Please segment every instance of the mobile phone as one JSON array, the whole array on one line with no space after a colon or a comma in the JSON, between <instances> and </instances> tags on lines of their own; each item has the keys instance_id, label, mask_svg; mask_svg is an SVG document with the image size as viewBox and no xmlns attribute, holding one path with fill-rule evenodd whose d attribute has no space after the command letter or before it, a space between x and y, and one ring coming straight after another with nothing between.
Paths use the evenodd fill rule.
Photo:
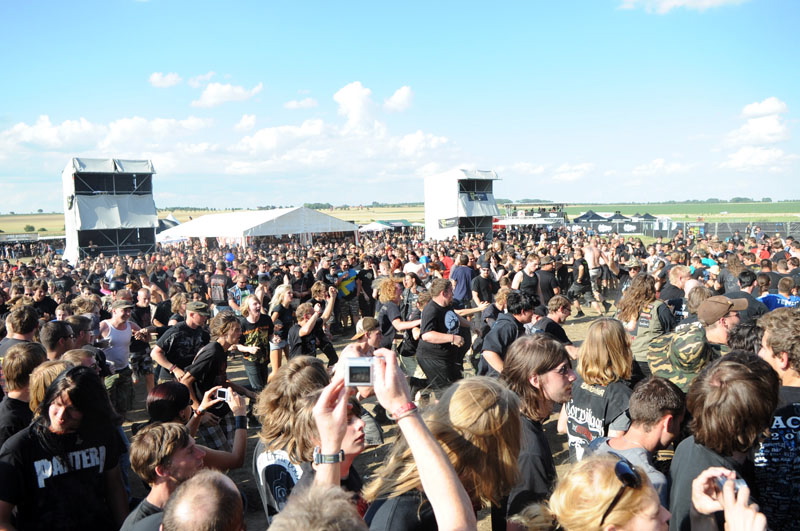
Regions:
<instances>
[{"instance_id":1,"label":"mobile phone","mask_svg":"<svg viewBox=\"0 0 800 531\"><path fill-rule=\"evenodd\" d=\"M345 368L345 386L373 386L373 377L372 362L374 358L370 357L354 357L350 358L344 358Z\"/></svg>"},{"instance_id":2,"label":"mobile phone","mask_svg":"<svg viewBox=\"0 0 800 531\"><path fill-rule=\"evenodd\" d=\"M222 399L227 401L229 398L229 394L227 389L222 388L217 390L215 398Z\"/></svg>"}]
</instances>

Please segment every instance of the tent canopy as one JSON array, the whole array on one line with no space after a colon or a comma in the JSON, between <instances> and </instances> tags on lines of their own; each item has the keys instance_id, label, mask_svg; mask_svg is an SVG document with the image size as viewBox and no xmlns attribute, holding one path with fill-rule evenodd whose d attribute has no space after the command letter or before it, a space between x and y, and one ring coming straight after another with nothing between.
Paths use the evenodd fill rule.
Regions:
<instances>
[{"instance_id":1,"label":"tent canopy","mask_svg":"<svg viewBox=\"0 0 800 531\"><path fill-rule=\"evenodd\" d=\"M177 238L197 237L240 238L248 236L266 236L339 232L353 232L357 230L356 225L305 207L288 208L258 211L249 211L206 215L163 231L157 235L158 241L173 240Z\"/></svg>"},{"instance_id":2,"label":"tent canopy","mask_svg":"<svg viewBox=\"0 0 800 531\"><path fill-rule=\"evenodd\" d=\"M378 221L373 221L373 222L363 226L358 230L361 232L374 232L387 230L392 228L392 227L382 222Z\"/></svg>"},{"instance_id":3,"label":"tent canopy","mask_svg":"<svg viewBox=\"0 0 800 531\"><path fill-rule=\"evenodd\" d=\"M607 221L607 218L603 217L591 210L587 210L584 214L573 219L573 223L599 222L603 221Z\"/></svg>"}]
</instances>

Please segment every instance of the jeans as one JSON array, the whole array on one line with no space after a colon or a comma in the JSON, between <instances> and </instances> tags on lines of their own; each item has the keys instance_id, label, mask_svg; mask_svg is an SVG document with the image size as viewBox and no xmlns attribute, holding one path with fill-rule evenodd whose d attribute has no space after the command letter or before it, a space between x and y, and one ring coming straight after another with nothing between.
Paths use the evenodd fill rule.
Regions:
<instances>
[{"instance_id":1,"label":"jeans","mask_svg":"<svg viewBox=\"0 0 800 531\"><path fill-rule=\"evenodd\" d=\"M261 363L254 362L244 359L243 362L245 371L250 384L254 391L258 393L266 386L269 373L269 364L265 362Z\"/></svg>"}]
</instances>

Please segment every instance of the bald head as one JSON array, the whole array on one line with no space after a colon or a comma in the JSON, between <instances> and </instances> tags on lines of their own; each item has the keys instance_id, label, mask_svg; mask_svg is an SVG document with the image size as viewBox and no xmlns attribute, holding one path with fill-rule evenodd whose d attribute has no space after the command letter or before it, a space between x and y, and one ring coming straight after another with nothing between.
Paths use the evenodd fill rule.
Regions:
<instances>
[{"instance_id":1,"label":"bald head","mask_svg":"<svg viewBox=\"0 0 800 531\"><path fill-rule=\"evenodd\" d=\"M165 506L162 527L163 531L238 531L244 528L243 505L241 495L232 480L220 472L205 469L186 481L175 491Z\"/></svg>"}]
</instances>

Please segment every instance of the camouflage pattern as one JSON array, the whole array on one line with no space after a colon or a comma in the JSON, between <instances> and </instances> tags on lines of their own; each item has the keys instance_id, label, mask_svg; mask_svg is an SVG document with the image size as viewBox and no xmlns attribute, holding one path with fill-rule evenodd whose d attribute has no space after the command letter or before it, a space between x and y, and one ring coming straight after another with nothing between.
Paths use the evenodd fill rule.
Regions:
<instances>
[{"instance_id":1,"label":"camouflage pattern","mask_svg":"<svg viewBox=\"0 0 800 531\"><path fill-rule=\"evenodd\" d=\"M712 344L707 341L704 327L698 323L693 323L683 329L657 337L650 344L648 348L648 363L654 376L658 376L669 380L686 393L690 384L705 366L715 359L727 353L730 349L726 345Z\"/></svg>"}]
</instances>

